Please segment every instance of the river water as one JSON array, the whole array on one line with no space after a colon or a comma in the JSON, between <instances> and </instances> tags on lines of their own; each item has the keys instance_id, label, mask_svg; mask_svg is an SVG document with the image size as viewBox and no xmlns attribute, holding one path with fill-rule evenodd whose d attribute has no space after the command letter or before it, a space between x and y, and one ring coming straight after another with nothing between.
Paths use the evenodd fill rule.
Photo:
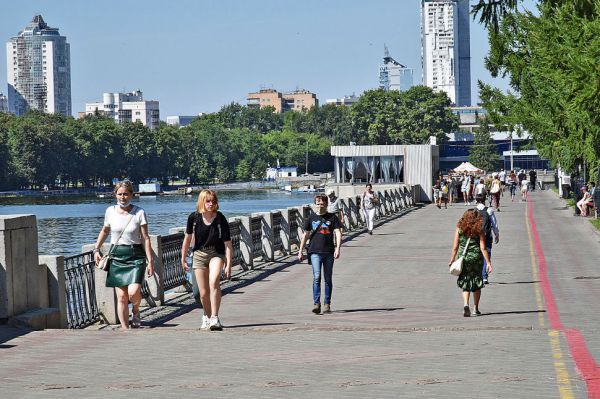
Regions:
<instances>
[{"instance_id":1,"label":"river water","mask_svg":"<svg viewBox=\"0 0 600 399\"><path fill-rule=\"evenodd\" d=\"M21 197L9 199L0 199L0 214L33 214L37 216L39 249L39 255L72 255L80 253L82 245L94 243L103 224L104 214L107 207L117 202L112 198L78 197L51 197L43 198ZM237 216L311 203L314 195L309 193L288 193L280 191L266 191L219 192L219 209L228 217ZM189 214L195 210L197 194L190 196L170 196L142 197L134 199L133 203L143 208L147 214L150 234L167 235L170 228L185 226Z\"/></svg>"}]
</instances>

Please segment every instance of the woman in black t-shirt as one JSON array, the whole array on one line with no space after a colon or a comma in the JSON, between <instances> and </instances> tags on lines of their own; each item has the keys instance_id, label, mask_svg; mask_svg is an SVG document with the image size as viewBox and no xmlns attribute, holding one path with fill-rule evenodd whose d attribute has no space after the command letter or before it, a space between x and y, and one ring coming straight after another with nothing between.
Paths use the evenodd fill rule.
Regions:
<instances>
[{"instance_id":1,"label":"woman in black t-shirt","mask_svg":"<svg viewBox=\"0 0 600 399\"><path fill-rule=\"evenodd\" d=\"M186 258L193 237L194 238L192 267L200 292L200 297L204 312L201 329L222 330L222 326L218 316L221 299L220 281L222 269L226 280L231 277L232 256L233 250L228 221L222 213L218 211L218 199L216 193L210 190L202 190L199 196L197 204L197 211L190 214L188 218L184 241L182 247L181 260L184 271L188 270Z\"/></svg>"},{"instance_id":2,"label":"woman in black t-shirt","mask_svg":"<svg viewBox=\"0 0 600 399\"><path fill-rule=\"evenodd\" d=\"M322 194L315 195L315 213L306 218L303 227L304 231L299 248L298 259L303 261L303 250L309 237L310 241L308 248L308 252L313 271L313 307L312 312L316 314L321 314L321 305L320 301L321 293L321 271L323 271L325 284L324 297L324 313L330 313L330 307L332 292L332 276L334 260L340 257L341 237L341 224L337 215L331 213L327 213L328 197Z\"/></svg>"}]
</instances>

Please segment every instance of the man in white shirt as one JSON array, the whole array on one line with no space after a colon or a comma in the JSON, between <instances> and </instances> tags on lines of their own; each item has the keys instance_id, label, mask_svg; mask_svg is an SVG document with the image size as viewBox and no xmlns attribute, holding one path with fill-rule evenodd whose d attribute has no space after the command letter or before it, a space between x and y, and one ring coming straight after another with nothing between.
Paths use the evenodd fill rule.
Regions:
<instances>
[{"instance_id":1,"label":"man in white shirt","mask_svg":"<svg viewBox=\"0 0 600 399\"><path fill-rule=\"evenodd\" d=\"M477 203L476 208L484 220L483 227L486 240L486 248L491 260L491 251L493 243L497 244L499 241L499 230L497 220L494 212L491 207L486 207L484 203L486 197L477 195L476 198ZM484 264L482 274L484 284L489 284L486 268L486 263L484 259Z\"/></svg>"},{"instance_id":2,"label":"man in white shirt","mask_svg":"<svg viewBox=\"0 0 600 399\"><path fill-rule=\"evenodd\" d=\"M506 171L503 169L501 169L498 176L500 181L501 187L501 194L503 197L504 189L505 191L506 179Z\"/></svg>"}]
</instances>

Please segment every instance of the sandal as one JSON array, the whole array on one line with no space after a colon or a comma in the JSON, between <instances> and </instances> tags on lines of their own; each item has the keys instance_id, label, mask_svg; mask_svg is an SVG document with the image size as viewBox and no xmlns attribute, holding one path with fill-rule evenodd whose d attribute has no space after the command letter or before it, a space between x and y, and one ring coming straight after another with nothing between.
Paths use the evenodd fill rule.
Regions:
<instances>
[{"instance_id":1,"label":"sandal","mask_svg":"<svg viewBox=\"0 0 600 399\"><path fill-rule=\"evenodd\" d=\"M139 313L132 315L131 326L131 328L140 328L141 326L141 319Z\"/></svg>"}]
</instances>

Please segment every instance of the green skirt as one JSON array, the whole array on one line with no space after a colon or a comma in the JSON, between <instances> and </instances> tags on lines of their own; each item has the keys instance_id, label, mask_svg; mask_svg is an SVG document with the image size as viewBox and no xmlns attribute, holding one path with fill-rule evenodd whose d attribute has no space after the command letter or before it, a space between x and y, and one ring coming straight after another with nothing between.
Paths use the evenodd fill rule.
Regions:
<instances>
[{"instance_id":1,"label":"green skirt","mask_svg":"<svg viewBox=\"0 0 600 399\"><path fill-rule=\"evenodd\" d=\"M118 245L114 246L111 255L111 260L105 287L120 287L127 286L131 284L139 284L143 283L146 266L146 255L143 247L140 243L135 245Z\"/></svg>"},{"instance_id":2,"label":"green skirt","mask_svg":"<svg viewBox=\"0 0 600 399\"><path fill-rule=\"evenodd\" d=\"M476 258L468 262L464 262L462 271L457 280L457 284L463 291L467 291L474 292L484 288L484 284L482 276L483 264L483 258Z\"/></svg>"}]
</instances>

